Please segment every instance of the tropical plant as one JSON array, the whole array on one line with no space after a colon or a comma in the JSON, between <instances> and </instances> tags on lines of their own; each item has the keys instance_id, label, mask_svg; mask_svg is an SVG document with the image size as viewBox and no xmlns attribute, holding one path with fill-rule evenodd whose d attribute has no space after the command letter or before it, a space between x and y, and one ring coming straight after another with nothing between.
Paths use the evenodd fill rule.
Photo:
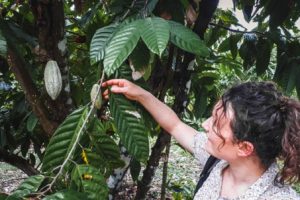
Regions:
<instances>
[{"instance_id":1,"label":"tropical plant","mask_svg":"<svg viewBox=\"0 0 300 200\"><path fill-rule=\"evenodd\" d=\"M6 199L18 199L28 197L48 199L102 199L113 198L126 172L129 168L133 179L138 182L137 199L145 198L162 152L170 143L170 136L158 127L149 114L138 103L129 101L121 95L111 95L109 101L101 101L101 82L111 78L124 78L132 81L151 92L160 99L171 106L174 111L188 123L198 129L201 120L209 115L211 108L223 90L234 82L256 79L271 79L277 82L286 94L300 96L299 65L300 44L298 40L300 30L295 24L299 17L300 3L292 0L283 3L278 0L239 1L234 0L234 9L242 10L247 21L254 21L258 25L252 30L246 30L235 16L233 10L217 9L218 0L187 1L152 0L64 1L19 1L3 0L0 9L0 103L0 159L19 168L30 176ZM43 82L46 74L47 85L53 81L63 89L55 100L49 98ZM55 61L59 67L62 82L57 82L57 73L44 74L44 68L49 60ZM162 199L165 199L166 175L163 179ZM155 144L151 147L149 137L157 138ZM146 166L141 176L141 166Z\"/></svg>"}]
</instances>

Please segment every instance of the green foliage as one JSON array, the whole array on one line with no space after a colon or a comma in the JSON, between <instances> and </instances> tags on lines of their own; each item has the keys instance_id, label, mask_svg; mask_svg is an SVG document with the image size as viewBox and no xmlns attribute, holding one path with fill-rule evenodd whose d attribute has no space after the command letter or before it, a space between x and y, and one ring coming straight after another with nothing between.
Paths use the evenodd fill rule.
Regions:
<instances>
[{"instance_id":1,"label":"green foliage","mask_svg":"<svg viewBox=\"0 0 300 200\"><path fill-rule=\"evenodd\" d=\"M256 68L257 75L262 75L268 68L269 63L270 61L272 48L273 44L267 39L265 39L261 37L261 38L258 39L257 46L256 66Z\"/></svg>"},{"instance_id":2,"label":"green foliage","mask_svg":"<svg viewBox=\"0 0 300 200\"><path fill-rule=\"evenodd\" d=\"M86 198L86 194L75 191L69 190L62 190L64 191L60 191L53 194L45 197L45 198L42 199L44 200L81 200Z\"/></svg>"},{"instance_id":3,"label":"green foliage","mask_svg":"<svg viewBox=\"0 0 300 200\"><path fill-rule=\"evenodd\" d=\"M28 178L20 184L16 190L6 199L8 200L12 200L16 198L20 198L25 197L28 195L37 191L44 180L46 178L42 175L36 175Z\"/></svg>"},{"instance_id":4,"label":"green foliage","mask_svg":"<svg viewBox=\"0 0 300 200\"><path fill-rule=\"evenodd\" d=\"M132 178L134 181L138 181L138 178L141 170L141 166L140 162L135 159L131 159L133 160L130 163L130 171Z\"/></svg>"},{"instance_id":5,"label":"green foliage","mask_svg":"<svg viewBox=\"0 0 300 200\"><path fill-rule=\"evenodd\" d=\"M87 152L87 159L90 164L101 169L103 173L107 176L111 174L113 169L117 168L122 167L124 166L124 162L120 159L120 152L119 148L115 142L110 136L106 134L106 131L104 125L99 122L98 120L94 119L93 127L91 131L88 131L91 143L94 149L93 151Z\"/></svg>"},{"instance_id":6,"label":"green foliage","mask_svg":"<svg viewBox=\"0 0 300 200\"><path fill-rule=\"evenodd\" d=\"M87 193L87 198L93 200L102 200L107 199L108 195L108 190L105 179L98 169L92 166L86 165L77 165L74 169L71 176L72 182L71 188L72 187L76 187L78 191L82 192Z\"/></svg>"},{"instance_id":7,"label":"green foliage","mask_svg":"<svg viewBox=\"0 0 300 200\"><path fill-rule=\"evenodd\" d=\"M64 162L71 150L74 144L77 137L80 137L80 130L83 124L83 122L87 116L87 107L81 107L68 116L62 124L58 128L55 132L48 145L46 149L45 154L43 160L42 171L47 172L53 172L59 166Z\"/></svg>"},{"instance_id":8,"label":"green foliage","mask_svg":"<svg viewBox=\"0 0 300 200\"><path fill-rule=\"evenodd\" d=\"M127 100L124 96L116 94L111 94L110 99L110 107L112 116L114 119L115 124L122 143L124 145L131 155L133 155L138 161L146 163L149 155L149 142L147 133L141 114L137 112L137 111L134 107L129 100Z\"/></svg>"},{"instance_id":9,"label":"green foliage","mask_svg":"<svg viewBox=\"0 0 300 200\"><path fill-rule=\"evenodd\" d=\"M2 35L1 30L0 33L0 55L5 56L6 56L7 48L6 40L5 39Z\"/></svg>"}]
</instances>

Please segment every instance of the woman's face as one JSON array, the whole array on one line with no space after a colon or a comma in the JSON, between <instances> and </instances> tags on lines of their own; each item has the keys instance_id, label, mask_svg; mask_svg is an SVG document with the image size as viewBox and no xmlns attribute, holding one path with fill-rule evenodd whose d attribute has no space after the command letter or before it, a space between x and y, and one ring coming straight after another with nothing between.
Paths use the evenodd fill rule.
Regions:
<instances>
[{"instance_id":1,"label":"woman's face","mask_svg":"<svg viewBox=\"0 0 300 200\"><path fill-rule=\"evenodd\" d=\"M237 143L233 143L233 132L231 128L230 123L234 116L233 110L229 106L225 113L222 106L220 100L215 106L212 113L212 116L202 123L202 125L208 138L205 148L208 153L216 157L227 161L231 161L237 158L237 153L238 147ZM224 139L224 140L219 136L220 134ZM219 134L218 136L217 131Z\"/></svg>"}]
</instances>

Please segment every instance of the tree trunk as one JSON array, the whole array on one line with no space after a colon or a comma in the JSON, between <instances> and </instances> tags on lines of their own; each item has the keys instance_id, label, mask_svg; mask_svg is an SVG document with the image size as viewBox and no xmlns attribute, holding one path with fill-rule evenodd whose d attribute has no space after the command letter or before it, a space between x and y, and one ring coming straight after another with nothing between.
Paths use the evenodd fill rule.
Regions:
<instances>
[{"instance_id":1,"label":"tree trunk","mask_svg":"<svg viewBox=\"0 0 300 200\"><path fill-rule=\"evenodd\" d=\"M169 152L170 153L171 142L169 142L166 146L165 155L164 153L163 160L163 171L162 176L161 193L161 200L165 200L166 199L165 195L166 197L167 180L168 170Z\"/></svg>"},{"instance_id":2,"label":"tree trunk","mask_svg":"<svg viewBox=\"0 0 300 200\"><path fill-rule=\"evenodd\" d=\"M49 114L48 111L42 101L40 97L40 95L33 82L28 72L25 68L26 64L25 60L16 53L16 51L18 50L9 48L8 51L9 58L10 62L9 63L12 71L16 77L16 78L20 84L25 94L26 99L27 99L30 104L35 115L36 115L40 122L43 129L49 138L52 134L53 134L58 125L56 122L50 120Z\"/></svg>"},{"instance_id":3,"label":"tree trunk","mask_svg":"<svg viewBox=\"0 0 300 200\"><path fill-rule=\"evenodd\" d=\"M54 102L49 98L49 104L54 104L56 108L52 113L57 121L62 122L65 118L72 110L74 106L71 97L70 92L69 73L69 69L67 65L67 40L65 34L65 23L64 8L63 1L57 0L50 1L39 1L34 7L32 4L32 12L37 13L36 18L36 23L38 31L39 51L44 53L39 54L39 60L43 65L49 60L55 60L58 64L62 75L62 79L63 83L62 90L59 96Z\"/></svg>"},{"instance_id":4,"label":"tree trunk","mask_svg":"<svg viewBox=\"0 0 300 200\"><path fill-rule=\"evenodd\" d=\"M174 91L176 92L175 97L175 101L172 109L179 115L183 112L186 105L187 105L188 101L187 93L189 88L186 88L187 83L190 79L191 72L188 70L188 66L191 61L194 60L195 56L189 53L184 53L184 59L182 63L177 63L176 71L174 75L174 84L175 82ZM144 171L142 179L138 184L138 188L137 193L135 199L138 200L145 199L147 193L150 187L150 184L154 175L154 173L158 165L161 153L165 147L170 141L170 135L162 131L159 136L152 150L150 158L148 161L146 169ZM193 31L197 33L202 39L210 21L217 7L219 0L201 0L199 7L199 14L194 27Z\"/></svg>"}]
</instances>

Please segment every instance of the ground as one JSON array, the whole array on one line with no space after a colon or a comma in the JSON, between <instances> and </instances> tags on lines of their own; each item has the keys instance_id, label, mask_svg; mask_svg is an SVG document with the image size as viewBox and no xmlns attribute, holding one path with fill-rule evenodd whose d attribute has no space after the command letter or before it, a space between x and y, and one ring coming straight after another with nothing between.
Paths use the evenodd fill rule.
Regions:
<instances>
[{"instance_id":1,"label":"ground","mask_svg":"<svg viewBox=\"0 0 300 200\"><path fill-rule=\"evenodd\" d=\"M198 179L200 170L197 164L195 159L187 152L182 149L177 145L173 141L170 151L168 174L168 178L167 199L188 199L192 196L195 185ZM27 176L19 170L9 165L0 162L0 192L9 193L13 191L24 178ZM121 187L121 189L116 199L122 200L133 199L134 195L136 191L136 184L132 180L130 174L126 174L125 179ZM149 192L147 198L148 200L155 199L155 200L160 199L160 191L162 176L162 160L156 172ZM142 171L140 175L142 175Z\"/></svg>"}]
</instances>

